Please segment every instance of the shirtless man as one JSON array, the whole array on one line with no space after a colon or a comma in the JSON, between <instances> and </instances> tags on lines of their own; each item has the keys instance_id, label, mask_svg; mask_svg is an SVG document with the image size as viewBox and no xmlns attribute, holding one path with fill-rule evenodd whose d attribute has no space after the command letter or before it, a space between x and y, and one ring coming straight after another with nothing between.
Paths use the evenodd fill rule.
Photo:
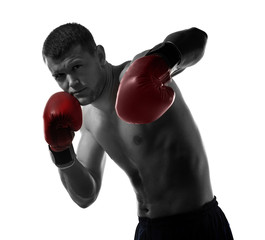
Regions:
<instances>
[{"instance_id":1,"label":"shirtless man","mask_svg":"<svg viewBox=\"0 0 265 240\"><path fill-rule=\"evenodd\" d=\"M161 44L139 54L132 60L115 67L106 61L104 49L101 45L96 45L90 32L80 24L72 23L59 26L50 33L43 45L43 58L56 81L65 93L56 94L51 97L44 111L45 138L48 143L52 159L58 168L62 182L74 202L83 208L90 206L96 199L100 191L106 158L106 154L125 171L131 182L137 196L139 223L136 229L135 239L204 239L233 239L229 225L213 194L210 181L207 158L199 132L178 88L171 78L199 61L203 56L207 39L206 33L196 28L188 29L170 34ZM76 153L71 143L74 136L74 132L80 128L82 122L81 137ZM79 102L82 107L82 115L79 107Z\"/></svg>"}]
</instances>

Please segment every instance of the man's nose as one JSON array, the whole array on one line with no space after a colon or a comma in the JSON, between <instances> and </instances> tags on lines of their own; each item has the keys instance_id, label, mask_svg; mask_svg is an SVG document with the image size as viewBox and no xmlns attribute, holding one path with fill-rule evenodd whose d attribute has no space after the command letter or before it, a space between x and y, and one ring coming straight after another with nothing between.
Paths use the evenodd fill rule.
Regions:
<instances>
[{"instance_id":1,"label":"man's nose","mask_svg":"<svg viewBox=\"0 0 265 240\"><path fill-rule=\"evenodd\" d=\"M78 79L74 76L69 74L67 75L67 79L69 86L69 87L76 86L74 85L78 84Z\"/></svg>"}]
</instances>

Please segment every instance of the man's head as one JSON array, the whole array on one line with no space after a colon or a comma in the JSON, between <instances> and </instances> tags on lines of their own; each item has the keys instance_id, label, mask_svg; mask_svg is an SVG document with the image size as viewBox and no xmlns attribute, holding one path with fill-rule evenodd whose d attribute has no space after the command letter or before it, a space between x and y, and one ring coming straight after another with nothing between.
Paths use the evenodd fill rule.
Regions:
<instances>
[{"instance_id":1,"label":"man's head","mask_svg":"<svg viewBox=\"0 0 265 240\"><path fill-rule=\"evenodd\" d=\"M106 82L105 77L105 64L106 64L104 48L100 45L96 45L90 32L86 28L79 24L73 23L68 23L53 30L48 36L44 43L42 52L44 60L59 86L65 91L75 96L82 105L90 104L99 98L104 88Z\"/></svg>"},{"instance_id":2,"label":"man's head","mask_svg":"<svg viewBox=\"0 0 265 240\"><path fill-rule=\"evenodd\" d=\"M43 45L42 54L43 54L43 58L48 57L53 58L51 59L57 60L61 58L72 48L78 45L82 46L82 49L86 50L93 55L96 49L96 45L93 37L89 30L83 26L77 23L67 23L56 28L49 34L45 41Z\"/></svg>"}]
</instances>

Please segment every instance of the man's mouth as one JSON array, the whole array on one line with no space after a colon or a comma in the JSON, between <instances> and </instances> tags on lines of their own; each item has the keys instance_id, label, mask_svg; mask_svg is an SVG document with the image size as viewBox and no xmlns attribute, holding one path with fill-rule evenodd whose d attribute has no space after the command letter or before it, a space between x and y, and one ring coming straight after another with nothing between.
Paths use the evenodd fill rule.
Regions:
<instances>
[{"instance_id":1,"label":"man's mouth","mask_svg":"<svg viewBox=\"0 0 265 240\"><path fill-rule=\"evenodd\" d=\"M79 90L73 92L72 95L75 95L73 96L81 94L86 88Z\"/></svg>"}]
</instances>

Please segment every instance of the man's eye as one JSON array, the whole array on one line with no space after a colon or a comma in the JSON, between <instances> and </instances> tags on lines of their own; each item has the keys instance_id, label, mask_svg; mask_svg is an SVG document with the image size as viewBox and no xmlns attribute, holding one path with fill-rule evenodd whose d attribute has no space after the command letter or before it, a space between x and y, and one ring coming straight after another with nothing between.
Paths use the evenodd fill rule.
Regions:
<instances>
[{"instance_id":1,"label":"man's eye","mask_svg":"<svg viewBox=\"0 0 265 240\"><path fill-rule=\"evenodd\" d=\"M55 74L54 77L56 81L63 81L65 77L65 74Z\"/></svg>"},{"instance_id":2,"label":"man's eye","mask_svg":"<svg viewBox=\"0 0 265 240\"><path fill-rule=\"evenodd\" d=\"M82 65L76 65L72 67L73 72L74 71L80 68Z\"/></svg>"}]
</instances>

